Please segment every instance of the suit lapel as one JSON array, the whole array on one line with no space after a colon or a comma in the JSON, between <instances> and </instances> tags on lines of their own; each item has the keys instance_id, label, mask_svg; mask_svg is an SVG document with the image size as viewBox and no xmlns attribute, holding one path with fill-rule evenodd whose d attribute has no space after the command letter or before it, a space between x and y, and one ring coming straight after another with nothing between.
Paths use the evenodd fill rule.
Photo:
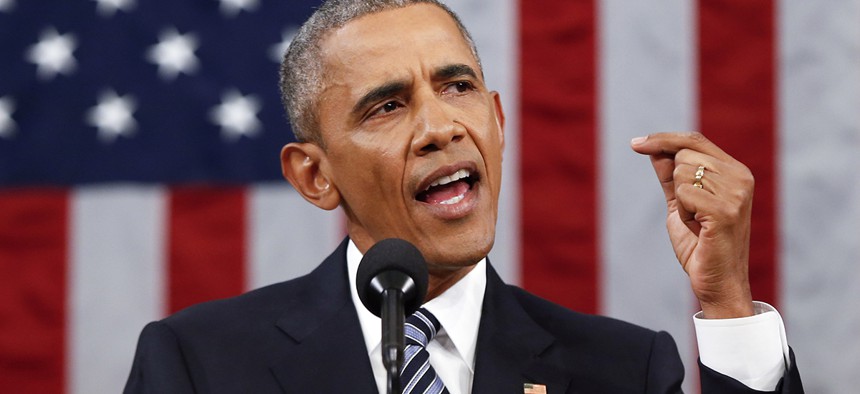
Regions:
<instances>
[{"instance_id":1,"label":"suit lapel","mask_svg":"<svg viewBox=\"0 0 860 394\"><path fill-rule=\"evenodd\" d=\"M276 325L285 335L284 340L287 344L282 356L274 361L271 369L285 392L333 392L375 393L377 390L363 336L349 290L349 282L346 270L346 239L320 266L302 280L290 297L288 305Z\"/></svg>"},{"instance_id":2,"label":"suit lapel","mask_svg":"<svg viewBox=\"0 0 860 394\"><path fill-rule=\"evenodd\" d=\"M273 361L271 370L285 392L325 392L376 393L377 389L357 315L351 299L345 259L347 241L345 240L318 268L302 279L285 298L288 304L276 325L284 334L283 355ZM508 286L504 284L492 267L488 265L487 284L478 336L473 394L522 393L524 383L545 384L548 394L565 393L571 379L569 372L541 359L541 354L553 345L555 338L538 325L523 309Z\"/></svg>"},{"instance_id":3,"label":"suit lapel","mask_svg":"<svg viewBox=\"0 0 860 394\"><path fill-rule=\"evenodd\" d=\"M533 383L546 385L548 393L564 393L569 385L571 378L569 373L541 359L541 354L554 344L555 338L537 324L523 309L508 286L504 284L492 267L488 264L487 277L487 285L479 331L476 354L475 375L472 394L512 393L523 392L523 383Z\"/></svg>"}]
</instances>

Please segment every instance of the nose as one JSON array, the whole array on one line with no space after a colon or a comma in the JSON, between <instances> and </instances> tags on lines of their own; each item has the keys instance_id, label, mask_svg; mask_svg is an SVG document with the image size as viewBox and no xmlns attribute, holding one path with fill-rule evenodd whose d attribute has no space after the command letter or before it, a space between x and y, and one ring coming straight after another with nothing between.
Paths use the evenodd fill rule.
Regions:
<instances>
[{"instance_id":1,"label":"nose","mask_svg":"<svg viewBox=\"0 0 860 394\"><path fill-rule=\"evenodd\" d=\"M416 119L415 134L412 144L413 152L419 157L435 151L442 150L452 142L456 142L464 138L466 131L462 124L456 122L451 112L451 108L436 95L432 95L419 103Z\"/></svg>"}]
</instances>

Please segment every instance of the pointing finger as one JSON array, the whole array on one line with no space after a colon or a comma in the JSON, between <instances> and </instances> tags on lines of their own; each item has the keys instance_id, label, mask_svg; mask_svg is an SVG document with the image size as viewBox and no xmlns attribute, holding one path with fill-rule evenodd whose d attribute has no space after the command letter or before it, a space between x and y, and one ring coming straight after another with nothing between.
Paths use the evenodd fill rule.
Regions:
<instances>
[{"instance_id":1,"label":"pointing finger","mask_svg":"<svg viewBox=\"0 0 860 394\"><path fill-rule=\"evenodd\" d=\"M718 159L725 160L731 159L730 156L700 133L696 132L689 133L656 133L643 137L638 137L631 140L631 146L633 150L641 154L650 155L658 155L660 154L673 155L684 149L688 149L708 155L712 156Z\"/></svg>"}]
</instances>

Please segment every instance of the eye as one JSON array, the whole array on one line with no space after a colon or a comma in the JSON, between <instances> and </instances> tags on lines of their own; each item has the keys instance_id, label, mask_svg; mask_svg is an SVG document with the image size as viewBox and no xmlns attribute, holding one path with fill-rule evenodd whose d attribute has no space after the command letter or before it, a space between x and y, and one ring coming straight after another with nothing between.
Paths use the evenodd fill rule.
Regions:
<instances>
[{"instance_id":1,"label":"eye","mask_svg":"<svg viewBox=\"0 0 860 394\"><path fill-rule=\"evenodd\" d=\"M474 85L470 82L466 81L458 81L450 84L446 86L442 93L445 94L461 94L475 89Z\"/></svg>"},{"instance_id":2,"label":"eye","mask_svg":"<svg viewBox=\"0 0 860 394\"><path fill-rule=\"evenodd\" d=\"M398 108L399 106L397 102L391 101L386 103L377 111L385 113L390 112Z\"/></svg>"},{"instance_id":3,"label":"eye","mask_svg":"<svg viewBox=\"0 0 860 394\"><path fill-rule=\"evenodd\" d=\"M373 117L386 114L394 111L402 107L402 104L396 101L388 101L383 104L370 112L369 117Z\"/></svg>"}]
</instances>

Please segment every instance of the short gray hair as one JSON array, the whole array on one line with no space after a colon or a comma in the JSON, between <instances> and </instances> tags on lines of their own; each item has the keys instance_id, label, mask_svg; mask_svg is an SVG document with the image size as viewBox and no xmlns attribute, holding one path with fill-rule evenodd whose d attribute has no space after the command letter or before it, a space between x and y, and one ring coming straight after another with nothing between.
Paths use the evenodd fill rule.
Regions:
<instances>
[{"instance_id":1,"label":"short gray hair","mask_svg":"<svg viewBox=\"0 0 860 394\"><path fill-rule=\"evenodd\" d=\"M322 87L323 64L321 57L321 42L327 33L343 26L349 22L362 16L390 9L400 8L411 5L424 3L436 5L448 13L456 23L463 37L469 45L477 63L481 67L480 59L474 41L457 15L449 8L437 0L328 0L323 3L303 25L293 39L281 63L279 84L283 103L290 120L293 132L297 140L303 142L313 142L321 147L325 146L321 136L316 108L319 92Z\"/></svg>"}]
</instances>

